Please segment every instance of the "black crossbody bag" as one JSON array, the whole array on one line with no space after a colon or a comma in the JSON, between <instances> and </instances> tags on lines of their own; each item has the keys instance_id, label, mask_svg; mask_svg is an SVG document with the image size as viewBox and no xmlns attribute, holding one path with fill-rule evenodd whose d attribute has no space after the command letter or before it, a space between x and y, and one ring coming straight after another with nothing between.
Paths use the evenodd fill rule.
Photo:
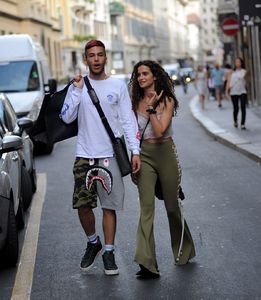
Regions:
<instances>
[{"instance_id":1,"label":"black crossbody bag","mask_svg":"<svg viewBox=\"0 0 261 300\"><path fill-rule=\"evenodd\" d=\"M95 91L91 85L89 80L87 76L85 76L84 79L90 97L93 103L97 110L103 124L111 140L116 159L122 176L123 177L131 173L132 170L131 165L126 146L124 138L124 136L120 137L115 137L115 136L102 109L101 105L100 107L100 102Z\"/></svg>"}]
</instances>

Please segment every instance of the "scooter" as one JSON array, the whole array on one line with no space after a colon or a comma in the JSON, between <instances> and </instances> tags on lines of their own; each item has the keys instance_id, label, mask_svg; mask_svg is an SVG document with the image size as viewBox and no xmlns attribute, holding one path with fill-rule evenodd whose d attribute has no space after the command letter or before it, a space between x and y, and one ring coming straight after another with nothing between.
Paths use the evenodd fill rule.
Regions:
<instances>
[{"instance_id":1,"label":"scooter","mask_svg":"<svg viewBox=\"0 0 261 300\"><path fill-rule=\"evenodd\" d=\"M186 75L188 76L183 76L181 82L182 80L183 91L186 95L188 90L188 85L191 81L191 80L190 76Z\"/></svg>"}]
</instances>

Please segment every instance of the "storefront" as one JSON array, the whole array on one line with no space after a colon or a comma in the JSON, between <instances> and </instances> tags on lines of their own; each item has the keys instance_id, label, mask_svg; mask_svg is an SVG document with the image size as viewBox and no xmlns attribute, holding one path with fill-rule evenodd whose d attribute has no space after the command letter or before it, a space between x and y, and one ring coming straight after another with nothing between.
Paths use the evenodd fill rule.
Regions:
<instances>
[{"instance_id":1,"label":"storefront","mask_svg":"<svg viewBox=\"0 0 261 300\"><path fill-rule=\"evenodd\" d=\"M250 77L251 81L249 94L254 104L261 106L261 1L259 0L239 0L239 16L241 28L241 49L244 60L245 60L247 69L250 71Z\"/></svg>"}]
</instances>

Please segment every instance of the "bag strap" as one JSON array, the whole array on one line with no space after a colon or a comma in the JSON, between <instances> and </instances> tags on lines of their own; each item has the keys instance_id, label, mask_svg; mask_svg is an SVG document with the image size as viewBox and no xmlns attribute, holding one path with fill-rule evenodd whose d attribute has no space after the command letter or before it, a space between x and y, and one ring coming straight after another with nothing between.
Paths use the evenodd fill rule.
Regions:
<instances>
[{"instance_id":1,"label":"bag strap","mask_svg":"<svg viewBox=\"0 0 261 300\"><path fill-rule=\"evenodd\" d=\"M141 144L144 138L145 131L150 121L150 118L148 118L148 120L141 135L140 142L140 147L141 145ZM156 106L155 104L154 109L157 109L155 108L159 105L159 101L157 101Z\"/></svg>"},{"instance_id":2,"label":"bag strap","mask_svg":"<svg viewBox=\"0 0 261 300\"><path fill-rule=\"evenodd\" d=\"M148 119L148 120L141 135L140 142L140 147L141 145L141 144L144 138L145 131L150 121L150 119Z\"/></svg>"},{"instance_id":3,"label":"bag strap","mask_svg":"<svg viewBox=\"0 0 261 300\"><path fill-rule=\"evenodd\" d=\"M101 105L100 107L100 102L98 97L90 82L87 75L84 78L84 81L87 87L88 93L93 103L97 110L103 124L110 138L112 143L115 143L116 141L115 135L114 134L103 111Z\"/></svg>"}]
</instances>

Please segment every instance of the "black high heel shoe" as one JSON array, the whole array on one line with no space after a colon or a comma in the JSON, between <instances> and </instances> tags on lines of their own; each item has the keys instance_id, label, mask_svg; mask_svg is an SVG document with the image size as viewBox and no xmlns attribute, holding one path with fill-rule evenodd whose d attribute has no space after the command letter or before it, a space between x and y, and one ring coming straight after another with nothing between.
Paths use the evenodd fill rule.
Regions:
<instances>
[{"instance_id":1,"label":"black high heel shoe","mask_svg":"<svg viewBox=\"0 0 261 300\"><path fill-rule=\"evenodd\" d=\"M150 271L142 265L140 264L139 263L140 269L136 274L138 279L155 279L160 277L160 274L156 273L154 273Z\"/></svg>"}]
</instances>

